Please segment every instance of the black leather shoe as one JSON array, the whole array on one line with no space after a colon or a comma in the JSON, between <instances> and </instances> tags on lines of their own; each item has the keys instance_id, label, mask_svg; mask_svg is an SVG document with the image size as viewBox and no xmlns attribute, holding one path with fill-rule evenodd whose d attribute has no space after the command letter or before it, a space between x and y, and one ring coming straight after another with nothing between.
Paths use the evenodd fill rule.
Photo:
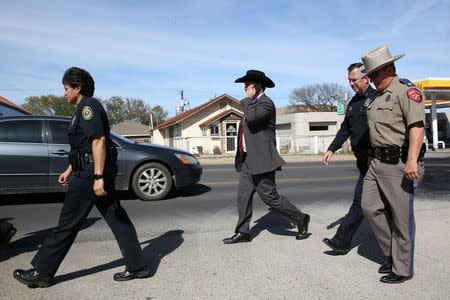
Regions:
<instances>
[{"instance_id":1,"label":"black leather shoe","mask_svg":"<svg viewBox=\"0 0 450 300\"><path fill-rule=\"evenodd\" d=\"M392 257L388 257L386 262L382 265L380 267L378 271L378 273L383 274L388 274L392 272Z\"/></svg>"},{"instance_id":2,"label":"black leather shoe","mask_svg":"<svg viewBox=\"0 0 450 300\"><path fill-rule=\"evenodd\" d=\"M249 234L243 234L245 233L236 232L232 237L223 239L224 244L231 244L243 242L251 242L251 239Z\"/></svg>"},{"instance_id":3,"label":"black leather shoe","mask_svg":"<svg viewBox=\"0 0 450 300\"><path fill-rule=\"evenodd\" d=\"M340 254L344 255L347 254L348 250L345 248L339 245L331 239L325 238L324 237L323 242L332 249Z\"/></svg>"},{"instance_id":4,"label":"black leather shoe","mask_svg":"<svg viewBox=\"0 0 450 300\"><path fill-rule=\"evenodd\" d=\"M397 275L392 272L387 275L381 277L380 280L381 282L386 283L401 283L407 280L409 280L414 276L403 276Z\"/></svg>"},{"instance_id":5,"label":"black leather shoe","mask_svg":"<svg viewBox=\"0 0 450 300\"><path fill-rule=\"evenodd\" d=\"M0 248L6 247L9 243L13 236L16 234L17 230L16 228L12 227L11 228L7 234L5 234L5 236L0 239Z\"/></svg>"},{"instance_id":6,"label":"black leather shoe","mask_svg":"<svg viewBox=\"0 0 450 300\"><path fill-rule=\"evenodd\" d=\"M31 287L39 287L43 288L52 286L52 282L53 276L47 275L43 275L39 273L34 269L25 270L19 269L18 269L13 272L13 277L20 282Z\"/></svg>"},{"instance_id":7,"label":"black leather shoe","mask_svg":"<svg viewBox=\"0 0 450 300\"><path fill-rule=\"evenodd\" d=\"M114 278L115 281L128 281L137 278L146 278L150 276L150 270L148 266L146 266L134 272L133 272L126 270L123 272L116 273L113 278Z\"/></svg>"},{"instance_id":8,"label":"black leather shoe","mask_svg":"<svg viewBox=\"0 0 450 300\"><path fill-rule=\"evenodd\" d=\"M298 240L306 239L309 236L308 231L308 227L310 220L310 215L306 214L303 220L297 225L298 229L298 233L296 237L297 241Z\"/></svg>"}]
</instances>

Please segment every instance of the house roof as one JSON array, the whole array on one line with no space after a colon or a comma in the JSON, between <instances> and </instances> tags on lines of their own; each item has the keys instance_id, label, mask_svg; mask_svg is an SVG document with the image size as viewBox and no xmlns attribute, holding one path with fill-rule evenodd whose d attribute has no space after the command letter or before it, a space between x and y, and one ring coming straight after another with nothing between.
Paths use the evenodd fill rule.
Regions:
<instances>
[{"instance_id":1,"label":"house roof","mask_svg":"<svg viewBox=\"0 0 450 300\"><path fill-rule=\"evenodd\" d=\"M225 98L228 98L235 102L240 103L239 101L232 97L226 94L224 94L211 100L194 108L184 112L166 121L159 124L158 126L154 127L154 130L163 128L172 125L176 124L209 106Z\"/></svg>"},{"instance_id":2,"label":"house roof","mask_svg":"<svg viewBox=\"0 0 450 300\"><path fill-rule=\"evenodd\" d=\"M25 114L32 115L32 113L21 107L6 99L1 96L0 97L0 103L3 103L10 107L12 107L14 109L19 110L25 113Z\"/></svg>"},{"instance_id":3,"label":"house roof","mask_svg":"<svg viewBox=\"0 0 450 300\"><path fill-rule=\"evenodd\" d=\"M130 120L129 120L122 122L113 126L112 126L111 130L123 136L150 136L150 131L149 126Z\"/></svg>"},{"instance_id":4,"label":"house roof","mask_svg":"<svg viewBox=\"0 0 450 300\"><path fill-rule=\"evenodd\" d=\"M199 126L202 126L207 125L215 121L220 118L232 113L234 113L242 117L244 115L238 111L234 109L231 109L229 110L224 111L213 117L200 124Z\"/></svg>"}]
</instances>

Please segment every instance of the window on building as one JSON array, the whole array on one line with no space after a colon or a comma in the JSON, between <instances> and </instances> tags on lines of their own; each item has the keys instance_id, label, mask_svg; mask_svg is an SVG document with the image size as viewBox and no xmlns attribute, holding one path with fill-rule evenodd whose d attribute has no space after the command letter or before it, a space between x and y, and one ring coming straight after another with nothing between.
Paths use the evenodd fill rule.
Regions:
<instances>
[{"instance_id":1,"label":"window on building","mask_svg":"<svg viewBox=\"0 0 450 300\"><path fill-rule=\"evenodd\" d=\"M219 126L217 125L210 125L210 133L211 137L213 135L219 135Z\"/></svg>"},{"instance_id":2,"label":"window on building","mask_svg":"<svg viewBox=\"0 0 450 300\"><path fill-rule=\"evenodd\" d=\"M336 122L309 122L309 131L328 131L330 130L329 126L333 126L336 125Z\"/></svg>"},{"instance_id":3,"label":"window on building","mask_svg":"<svg viewBox=\"0 0 450 300\"><path fill-rule=\"evenodd\" d=\"M201 130L202 128L202 136L206 136L207 134L207 127L206 126L202 126Z\"/></svg>"},{"instance_id":4,"label":"window on building","mask_svg":"<svg viewBox=\"0 0 450 300\"><path fill-rule=\"evenodd\" d=\"M328 131L328 125L310 125L309 128L310 131Z\"/></svg>"},{"instance_id":5,"label":"window on building","mask_svg":"<svg viewBox=\"0 0 450 300\"><path fill-rule=\"evenodd\" d=\"M176 125L174 125L174 137L179 137L180 135L179 128L178 124Z\"/></svg>"}]
</instances>

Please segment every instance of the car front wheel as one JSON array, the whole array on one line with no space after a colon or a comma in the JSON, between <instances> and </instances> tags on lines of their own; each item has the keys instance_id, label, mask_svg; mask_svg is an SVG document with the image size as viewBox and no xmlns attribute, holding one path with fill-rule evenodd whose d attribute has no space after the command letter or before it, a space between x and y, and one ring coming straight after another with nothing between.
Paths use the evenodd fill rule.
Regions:
<instances>
[{"instance_id":1,"label":"car front wheel","mask_svg":"<svg viewBox=\"0 0 450 300\"><path fill-rule=\"evenodd\" d=\"M157 200L163 199L169 192L172 186L172 179L171 175L169 171L163 164L157 163L151 162L153 163L147 163L138 168L133 175L132 180L132 188L135 194L142 200L148 201Z\"/></svg>"}]
</instances>

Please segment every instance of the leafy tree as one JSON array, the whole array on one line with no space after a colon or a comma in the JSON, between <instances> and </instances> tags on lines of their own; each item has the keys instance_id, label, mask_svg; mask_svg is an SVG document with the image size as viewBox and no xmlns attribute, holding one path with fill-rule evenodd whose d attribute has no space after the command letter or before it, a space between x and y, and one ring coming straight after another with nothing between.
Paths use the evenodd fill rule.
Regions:
<instances>
[{"instance_id":1,"label":"leafy tree","mask_svg":"<svg viewBox=\"0 0 450 300\"><path fill-rule=\"evenodd\" d=\"M152 108L141 99L127 98L125 100L121 97L114 96L106 100L101 101L107 113L111 125L119 123L128 120L133 120L149 126L151 119L151 113L153 116L153 125L155 126L167 119L168 112L159 105L155 106ZM44 96L30 96L26 98L23 107L34 114L41 115L50 115L71 116L75 113L76 107L75 105L68 103L67 99L63 96L49 95Z\"/></svg>"},{"instance_id":2,"label":"leafy tree","mask_svg":"<svg viewBox=\"0 0 450 300\"><path fill-rule=\"evenodd\" d=\"M168 112L165 110L159 105L157 105L152 108L151 112L153 116L153 126L156 126L161 123L167 120Z\"/></svg>"},{"instance_id":3,"label":"leafy tree","mask_svg":"<svg viewBox=\"0 0 450 300\"><path fill-rule=\"evenodd\" d=\"M335 103L345 103L345 93L350 94L350 90L345 88L340 85L336 83L323 83L319 84L308 85L300 88L296 88L292 90L290 96L290 101L293 105L297 104L304 105L308 111L319 111L323 112L332 111L336 110Z\"/></svg>"},{"instance_id":4,"label":"leafy tree","mask_svg":"<svg viewBox=\"0 0 450 300\"><path fill-rule=\"evenodd\" d=\"M167 119L168 112L158 105L152 108L148 105L144 103L142 99L126 98L125 100L121 97L114 96L102 102L103 103L107 112L109 120L111 124L116 124L128 120L133 120L149 126L151 118L150 114L153 114L153 125L159 124Z\"/></svg>"},{"instance_id":5,"label":"leafy tree","mask_svg":"<svg viewBox=\"0 0 450 300\"><path fill-rule=\"evenodd\" d=\"M72 104L68 103L67 99L63 96L49 95L45 95L43 96L30 96L25 99L25 103L23 106L25 109L37 115L49 115L68 116L72 116L76 110L76 106Z\"/></svg>"}]
</instances>

